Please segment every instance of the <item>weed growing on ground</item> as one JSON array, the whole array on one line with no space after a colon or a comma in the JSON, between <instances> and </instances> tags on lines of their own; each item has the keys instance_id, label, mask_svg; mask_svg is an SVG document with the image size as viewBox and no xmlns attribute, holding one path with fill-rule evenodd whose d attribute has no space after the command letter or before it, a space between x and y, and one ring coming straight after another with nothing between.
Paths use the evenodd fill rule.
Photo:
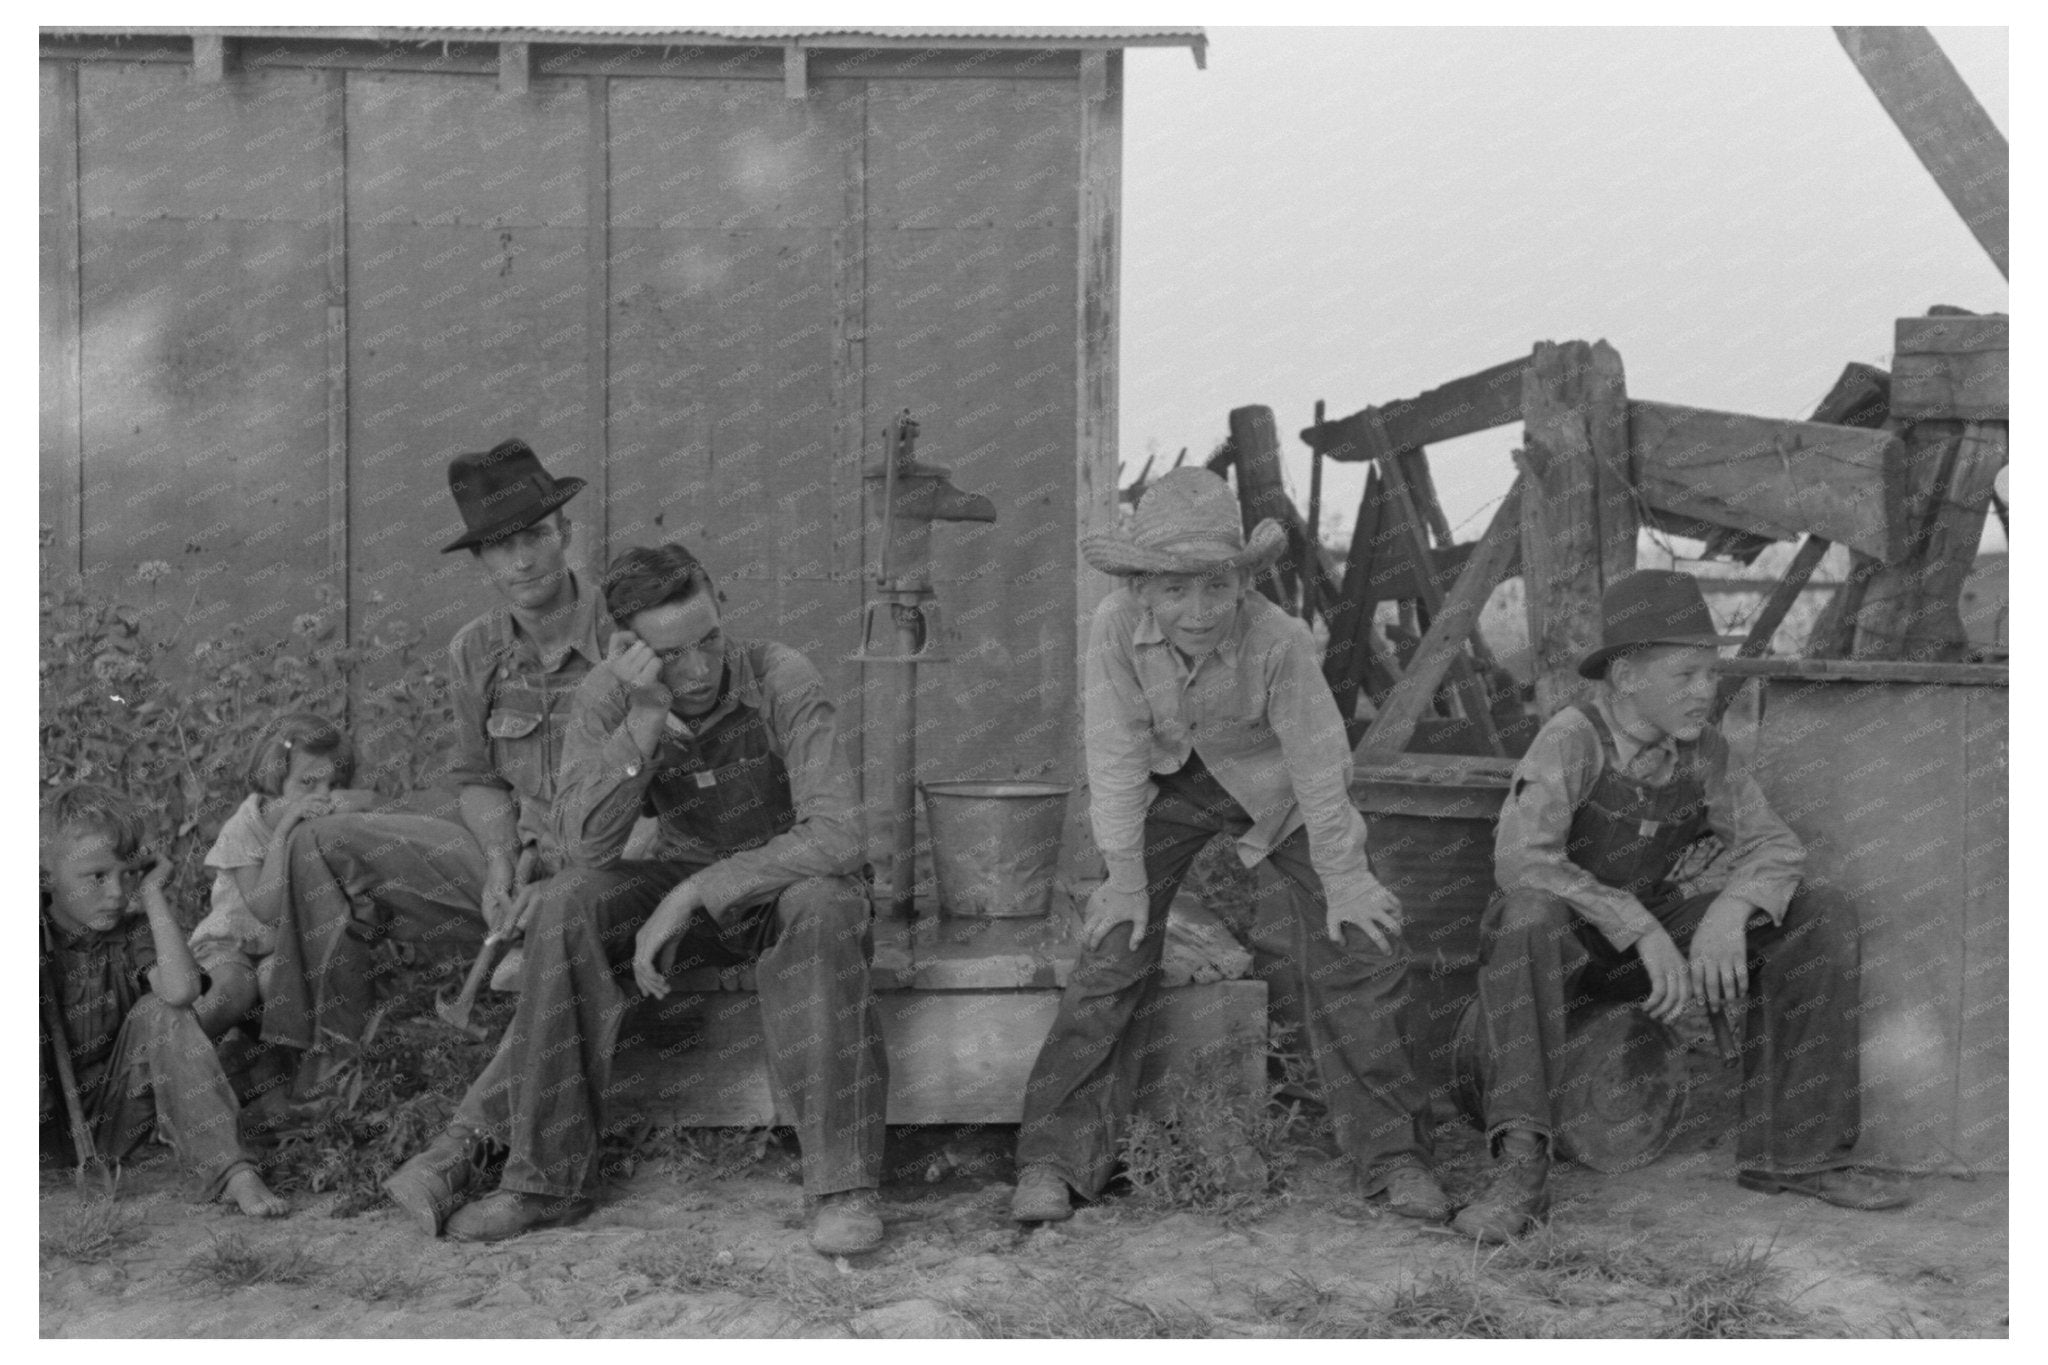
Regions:
<instances>
[{"instance_id":1,"label":"weed growing on ground","mask_svg":"<svg viewBox=\"0 0 2048 1365\"><path fill-rule=\"evenodd\" d=\"M761 1266L740 1264L731 1250L714 1250L701 1246L682 1247L666 1243L638 1252L624 1262L624 1269L647 1277L654 1292L698 1293L726 1291L751 1294L763 1271Z\"/></svg>"},{"instance_id":2,"label":"weed growing on ground","mask_svg":"<svg viewBox=\"0 0 2048 1365\"><path fill-rule=\"evenodd\" d=\"M1792 1306L1778 1290L1782 1274L1772 1263L1773 1247L1751 1244L1716 1257L1703 1269L1685 1274L1673 1288L1674 1319L1666 1335L1681 1338L1776 1338L1832 1335L1823 1324Z\"/></svg>"},{"instance_id":3,"label":"weed growing on ground","mask_svg":"<svg viewBox=\"0 0 2048 1365\"><path fill-rule=\"evenodd\" d=\"M1437 1270L1423 1280L1398 1288L1375 1314L1374 1329L1365 1334L1376 1337L1481 1338L1528 1338L1541 1335L1541 1324L1525 1312L1506 1302L1503 1297L1476 1277L1462 1278Z\"/></svg>"},{"instance_id":4,"label":"weed growing on ground","mask_svg":"<svg viewBox=\"0 0 2048 1365\"><path fill-rule=\"evenodd\" d=\"M1223 1214L1255 1212L1283 1190L1311 1126L1299 1100L1282 1099L1283 1092L1298 1080L1298 1061L1276 1034L1267 1052L1282 1059L1281 1075L1262 1102L1247 1097L1235 1061L1242 1049L1226 1047L1175 1071L1165 1081L1164 1101L1157 1112L1134 1114L1120 1143L1119 1156L1137 1202L1172 1208Z\"/></svg>"},{"instance_id":5,"label":"weed growing on ground","mask_svg":"<svg viewBox=\"0 0 2048 1365\"><path fill-rule=\"evenodd\" d=\"M1340 1295L1336 1290L1297 1270L1273 1286L1253 1286L1248 1294L1254 1313L1262 1321L1282 1326L1284 1336L1311 1339L1346 1339L1373 1336L1374 1321L1370 1309Z\"/></svg>"},{"instance_id":6,"label":"weed growing on ground","mask_svg":"<svg viewBox=\"0 0 2048 1365\"><path fill-rule=\"evenodd\" d=\"M342 1285L343 1291L364 1303L405 1304L419 1297L433 1282L418 1280L410 1273L395 1266L360 1265L353 1267L349 1277Z\"/></svg>"},{"instance_id":7,"label":"weed growing on ground","mask_svg":"<svg viewBox=\"0 0 2048 1365\"><path fill-rule=\"evenodd\" d=\"M39 1245L43 1255L60 1257L82 1265L97 1264L111 1260L115 1253L141 1239L141 1213L117 1203L110 1197L85 1201L59 1215L54 1226L41 1231Z\"/></svg>"},{"instance_id":8,"label":"weed growing on ground","mask_svg":"<svg viewBox=\"0 0 2048 1365\"><path fill-rule=\"evenodd\" d=\"M310 1283L324 1268L299 1246L258 1245L239 1232L215 1238L211 1246L193 1258L178 1272L180 1281L188 1285L209 1287L225 1292L256 1284L296 1285Z\"/></svg>"},{"instance_id":9,"label":"weed growing on ground","mask_svg":"<svg viewBox=\"0 0 2048 1365\"><path fill-rule=\"evenodd\" d=\"M282 1133L267 1169L279 1191L338 1194L332 1217L348 1217L382 1204L381 1180L443 1130L463 1092L488 1061L491 1046L459 1034L438 1019L430 1008L436 982L429 976L408 980L372 1017L361 1042L340 1065L325 1096L298 1114L296 1126Z\"/></svg>"}]
</instances>

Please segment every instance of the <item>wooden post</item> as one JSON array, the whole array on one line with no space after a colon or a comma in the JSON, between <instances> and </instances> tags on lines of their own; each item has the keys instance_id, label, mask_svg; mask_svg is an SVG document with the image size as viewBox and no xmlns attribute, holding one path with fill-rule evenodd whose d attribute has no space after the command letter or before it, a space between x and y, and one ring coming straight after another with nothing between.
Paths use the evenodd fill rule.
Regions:
<instances>
[{"instance_id":1,"label":"wooden post","mask_svg":"<svg viewBox=\"0 0 2048 1365\"><path fill-rule=\"evenodd\" d=\"M1529 486L1521 501L1524 578L1539 714L1546 719L1584 693L1587 684L1576 673L1576 661L1600 642L1600 599L1607 585L1633 570L1638 522L1626 462L1627 404L1619 355L1604 341L1589 347L1585 342L1537 343L1523 378L1525 444L1520 459Z\"/></svg>"},{"instance_id":2,"label":"wooden post","mask_svg":"<svg viewBox=\"0 0 2048 1365\"><path fill-rule=\"evenodd\" d=\"M1526 476L1517 478L1448 596L1444 598L1409 667L1393 689L1356 751L1360 763L1388 763L1401 753L1447 672L1463 658L1465 641L1474 633L1482 607L1515 556L1521 524ZM1490 714L1482 708L1475 718L1495 755L1505 752L1491 725Z\"/></svg>"},{"instance_id":3,"label":"wooden post","mask_svg":"<svg viewBox=\"0 0 2048 1365\"><path fill-rule=\"evenodd\" d=\"M2003 276L2009 277L2009 144L1925 27L1836 27L1838 39L1908 143Z\"/></svg>"},{"instance_id":4,"label":"wooden post","mask_svg":"<svg viewBox=\"0 0 2048 1365\"><path fill-rule=\"evenodd\" d=\"M1336 592L1318 546L1312 542L1296 507L1286 493L1282 477L1277 426L1271 409L1260 404L1233 409L1229 415L1230 445L1234 452L1245 533L1265 519L1276 520L1287 534L1290 554L1277 565L1274 577L1277 586L1266 593L1279 604L1304 599L1327 616L1334 606Z\"/></svg>"},{"instance_id":5,"label":"wooden post","mask_svg":"<svg viewBox=\"0 0 2048 1365\"><path fill-rule=\"evenodd\" d=\"M1853 651L1855 624L1868 581L1882 565L1882 559L1851 548L1849 571L1819 615L1807 639L1805 653L1808 658L1845 658ZM1817 423L1878 429L1888 427L1890 376L1885 370L1851 361L1810 418Z\"/></svg>"},{"instance_id":6,"label":"wooden post","mask_svg":"<svg viewBox=\"0 0 2048 1365\"><path fill-rule=\"evenodd\" d=\"M501 95L523 96L529 93L532 73L531 44L523 42L507 42L499 45L498 89Z\"/></svg>"},{"instance_id":7,"label":"wooden post","mask_svg":"<svg viewBox=\"0 0 2048 1365\"><path fill-rule=\"evenodd\" d=\"M1768 654L1775 633L1832 543L1822 537L1810 534L1802 544L1783 576L1763 605L1737 652L1737 658L1758 658ZM1741 677L1730 676L1720 679L1712 720L1718 721L1745 682Z\"/></svg>"},{"instance_id":8,"label":"wooden post","mask_svg":"<svg viewBox=\"0 0 2048 1365\"><path fill-rule=\"evenodd\" d=\"M218 84L224 81L227 67L227 39L222 35L201 33L192 38L193 76L201 84Z\"/></svg>"},{"instance_id":9,"label":"wooden post","mask_svg":"<svg viewBox=\"0 0 2048 1365\"><path fill-rule=\"evenodd\" d=\"M800 100L807 98L808 90L807 55L805 49L795 44L790 44L784 47L784 93L786 98Z\"/></svg>"},{"instance_id":10,"label":"wooden post","mask_svg":"<svg viewBox=\"0 0 2048 1365\"><path fill-rule=\"evenodd\" d=\"M1422 566L1417 588L1419 608L1428 611L1428 633L1434 633L1446 602L1434 578L1434 561L1423 530L1422 521L1400 452L1380 463L1395 500L1395 509L1415 560ZM1468 631L1453 637L1455 647L1444 662L1453 677L1453 690L1464 712L1496 753L1503 752L1491 722L1491 701L1487 687L1474 672L1464 650ZM1403 678L1413 673L1422 656L1419 648ZM1425 707L1434 691L1434 684L1422 700Z\"/></svg>"}]
</instances>

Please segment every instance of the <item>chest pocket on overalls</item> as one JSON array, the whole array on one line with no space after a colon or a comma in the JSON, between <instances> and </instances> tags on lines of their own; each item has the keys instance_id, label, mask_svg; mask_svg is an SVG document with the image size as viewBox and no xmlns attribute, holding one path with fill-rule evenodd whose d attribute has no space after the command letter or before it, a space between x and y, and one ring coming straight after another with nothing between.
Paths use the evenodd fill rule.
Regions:
<instances>
[{"instance_id":1,"label":"chest pocket on overalls","mask_svg":"<svg viewBox=\"0 0 2048 1365\"><path fill-rule=\"evenodd\" d=\"M794 825L794 812L785 765L769 744L765 723L758 712L749 712L731 726L707 735L695 752L678 746L670 750L656 778L655 806L667 826L724 853L759 847Z\"/></svg>"},{"instance_id":2,"label":"chest pocket on overalls","mask_svg":"<svg viewBox=\"0 0 2048 1365\"><path fill-rule=\"evenodd\" d=\"M567 709L567 696L551 696L542 689L521 682L499 679L486 722L493 768L521 794L539 802L552 797L555 765L559 757Z\"/></svg>"}]
</instances>

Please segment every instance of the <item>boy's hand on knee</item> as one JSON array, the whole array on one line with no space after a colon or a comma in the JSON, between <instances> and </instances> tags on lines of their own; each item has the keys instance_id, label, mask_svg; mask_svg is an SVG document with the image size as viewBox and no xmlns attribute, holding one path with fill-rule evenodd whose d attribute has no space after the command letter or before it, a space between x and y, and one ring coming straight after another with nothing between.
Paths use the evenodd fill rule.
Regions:
<instances>
[{"instance_id":1,"label":"boy's hand on knee","mask_svg":"<svg viewBox=\"0 0 2048 1365\"><path fill-rule=\"evenodd\" d=\"M691 880L686 880L666 895L637 933L633 965L636 984L644 995L657 999L664 998L669 992L664 965L660 960L664 948L679 936L696 910L703 907L703 899Z\"/></svg>"},{"instance_id":2,"label":"boy's hand on knee","mask_svg":"<svg viewBox=\"0 0 2048 1365\"><path fill-rule=\"evenodd\" d=\"M1130 891L1120 890L1105 881L1092 892L1084 917L1083 934L1088 948L1092 950L1098 947L1115 927L1126 924L1130 925L1129 948L1135 950L1146 934L1149 918L1149 895L1145 890Z\"/></svg>"},{"instance_id":3,"label":"boy's hand on knee","mask_svg":"<svg viewBox=\"0 0 2048 1365\"><path fill-rule=\"evenodd\" d=\"M1332 899L1328 905L1326 929L1331 940L1341 946L1344 942L1343 931L1345 924L1353 925L1364 934L1383 955L1390 952L1403 927L1403 911L1397 896L1375 881L1363 894L1347 899Z\"/></svg>"},{"instance_id":4,"label":"boy's hand on knee","mask_svg":"<svg viewBox=\"0 0 2048 1365\"><path fill-rule=\"evenodd\" d=\"M1683 1013L1689 1000L1689 969L1686 960L1666 930L1660 926L1643 934L1634 945L1652 983L1651 992L1641 1005L1645 1012L1660 1022L1671 1023Z\"/></svg>"},{"instance_id":5,"label":"boy's hand on knee","mask_svg":"<svg viewBox=\"0 0 2048 1365\"><path fill-rule=\"evenodd\" d=\"M1694 933L1690 944L1689 973L1691 990L1713 1009L1740 999L1748 990L1746 923L1752 908L1747 902L1724 895L1713 901Z\"/></svg>"}]
</instances>

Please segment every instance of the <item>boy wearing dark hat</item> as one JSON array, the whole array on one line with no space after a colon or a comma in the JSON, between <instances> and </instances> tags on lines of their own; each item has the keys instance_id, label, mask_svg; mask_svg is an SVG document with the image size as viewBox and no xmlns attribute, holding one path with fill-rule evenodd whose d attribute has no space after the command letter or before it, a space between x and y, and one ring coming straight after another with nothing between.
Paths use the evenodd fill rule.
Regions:
<instances>
[{"instance_id":1,"label":"boy wearing dark hat","mask_svg":"<svg viewBox=\"0 0 2048 1365\"><path fill-rule=\"evenodd\" d=\"M1717 634L1696 580L1682 572L1640 571L1614 583L1603 597L1603 644L1580 661L1579 673L1598 684L1589 700L1563 708L1546 723L1516 769L1496 832L1495 872L1501 892L1486 911L1479 985L1485 1125L1496 1163L1487 1189L1453 1219L1454 1228L1488 1242L1515 1238L1548 1210L1550 1142L1558 1127L1548 1065L1564 1045L1569 1009L1588 999L1639 999L1651 1017L1669 1023L1697 998L1713 1010L1743 1008L1742 1120L1735 1143L1739 1183L1756 1191L1801 1193L1847 1207L1875 1210L1907 1202L1895 1191L1852 1168L1858 1125L1857 937L1852 911L1800 891L1804 850L1746 773L1731 770L1727 742L1710 722L1717 689L1716 646L1737 641ZM1688 896L1670 879L1682 854L1711 833L1730 857L1728 883L1720 891Z\"/></svg>"},{"instance_id":2,"label":"boy wearing dark hat","mask_svg":"<svg viewBox=\"0 0 2048 1365\"><path fill-rule=\"evenodd\" d=\"M537 885L564 864L551 816L563 739L575 689L602 660L613 626L597 594L582 585L566 561L573 528L562 507L585 485L579 478L553 479L527 444L515 437L486 452L457 455L448 468L450 489L466 528L442 553L468 550L505 603L459 629L449 647L456 726L455 762L446 779L458 789L461 823L408 814L338 814L303 822L290 836L286 914L277 926L277 988L265 1004L264 1037L309 1053L301 1078L302 1095L327 1071L334 1039L360 1038L372 1002L373 942L385 934L451 951L475 951L485 930L515 938L534 907Z\"/></svg>"},{"instance_id":3,"label":"boy wearing dark hat","mask_svg":"<svg viewBox=\"0 0 2048 1365\"><path fill-rule=\"evenodd\" d=\"M1082 547L1092 566L1128 580L1095 613L1086 660L1084 733L1093 828L1109 872L1085 912L1082 951L1027 1087L1012 1217L1024 1222L1069 1218L1072 1191L1092 1199L1109 1179L1146 1050L1130 1031L1157 995L1168 908L1191 861L1214 834L1229 834L1255 881L1253 945L1280 1010L1302 1014L1339 1144L1352 1160L1367 1192L1406 1216L1440 1220L1451 1210L1431 1171L1419 1091L1397 1023L1408 964L1398 900L1374 877L1366 859L1364 823L1349 798L1350 749L1308 629L1248 587L1285 545L1279 525L1265 520L1244 540L1237 499L1217 474L1184 468L1162 476L1142 498L1129 532L1090 536Z\"/></svg>"}]
</instances>

